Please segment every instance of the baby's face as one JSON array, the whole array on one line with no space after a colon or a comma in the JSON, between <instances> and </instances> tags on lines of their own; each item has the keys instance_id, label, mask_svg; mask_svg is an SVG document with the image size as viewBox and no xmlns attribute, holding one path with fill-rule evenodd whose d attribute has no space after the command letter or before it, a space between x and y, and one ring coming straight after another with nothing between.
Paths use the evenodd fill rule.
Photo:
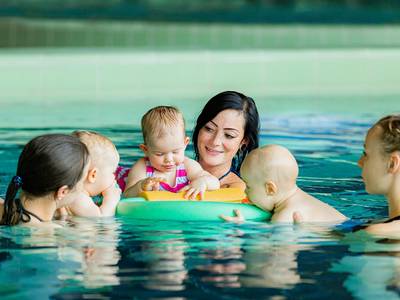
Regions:
<instances>
[{"instance_id":1,"label":"baby's face","mask_svg":"<svg viewBox=\"0 0 400 300\"><path fill-rule=\"evenodd\" d=\"M272 211L274 204L274 196L267 195L266 189L265 180L259 176L257 169L252 166L248 165L245 160L241 168L241 175L246 184L246 193L250 201L262 209L268 211Z\"/></svg>"},{"instance_id":2,"label":"baby's face","mask_svg":"<svg viewBox=\"0 0 400 300\"><path fill-rule=\"evenodd\" d=\"M152 138L146 146L145 154L149 159L152 166L158 171L167 173L175 170L177 165L181 164L185 158L185 150L189 140L187 137L185 137L181 130L178 130L173 133L166 134L159 138Z\"/></svg>"},{"instance_id":3,"label":"baby's face","mask_svg":"<svg viewBox=\"0 0 400 300\"><path fill-rule=\"evenodd\" d=\"M98 171L97 178L95 183L96 187L96 194L100 194L112 185L115 184L115 172L118 166L119 160L119 156L117 152L110 150L109 154L104 156L101 160L96 160L98 161L97 166Z\"/></svg>"}]
</instances>

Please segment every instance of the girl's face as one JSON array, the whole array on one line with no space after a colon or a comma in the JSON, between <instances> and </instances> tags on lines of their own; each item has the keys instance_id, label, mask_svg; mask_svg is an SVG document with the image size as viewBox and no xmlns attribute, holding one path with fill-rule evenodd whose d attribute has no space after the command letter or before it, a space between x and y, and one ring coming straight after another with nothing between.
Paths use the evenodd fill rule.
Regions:
<instances>
[{"instance_id":1,"label":"girl's face","mask_svg":"<svg viewBox=\"0 0 400 300\"><path fill-rule=\"evenodd\" d=\"M228 109L222 111L200 129L197 142L198 146L199 160L201 165L207 170L207 167L213 167L228 164L230 166L234 157L242 145L245 144L244 134L245 124L245 120L242 112L232 109Z\"/></svg>"},{"instance_id":2,"label":"girl's face","mask_svg":"<svg viewBox=\"0 0 400 300\"><path fill-rule=\"evenodd\" d=\"M189 142L189 138L182 134L183 129L179 128L175 129L158 138L150 138L148 144L146 145L143 144L140 146L142 150L148 158L151 164L157 171L165 173L171 172L176 170L176 166L184 162L185 156L185 149Z\"/></svg>"},{"instance_id":3,"label":"girl's face","mask_svg":"<svg viewBox=\"0 0 400 300\"><path fill-rule=\"evenodd\" d=\"M389 156L384 153L381 140L382 130L380 127L373 127L368 133L365 140L364 151L358 162L359 167L362 169L362 178L364 182L366 191L371 194L387 194L390 186L390 182L388 178Z\"/></svg>"}]
</instances>

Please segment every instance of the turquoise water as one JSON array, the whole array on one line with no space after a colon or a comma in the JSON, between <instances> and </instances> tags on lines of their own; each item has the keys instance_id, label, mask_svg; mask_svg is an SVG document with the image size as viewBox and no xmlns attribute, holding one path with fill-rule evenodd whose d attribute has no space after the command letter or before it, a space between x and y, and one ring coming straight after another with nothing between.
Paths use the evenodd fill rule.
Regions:
<instances>
[{"instance_id":1,"label":"turquoise water","mask_svg":"<svg viewBox=\"0 0 400 300\"><path fill-rule=\"evenodd\" d=\"M347 234L342 230L334 231L328 226L298 226L248 222L242 225L215 223L144 222L120 218L97 219L71 218L58 222L66 226L54 231L24 228L0 228L0 294L2 299L198 299L206 298L225 299L291 299L295 298L314 299L375 299L379 297L396 300L399 296L400 261L398 257L400 246L396 240L375 240L362 234ZM395 110L398 106L395 96L377 98L370 102L358 98L338 97L330 99L303 99L291 100L261 99L257 100L262 119L261 144L276 143L286 146L295 154L300 166L299 186L320 199L332 205L355 221L361 221L386 217L387 206L383 197L366 195L356 162L361 152L365 132L373 122L383 114ZM109 103L92 107L88 104L41 103L20 105L4 104L0 113L0 151L1 155L0 176L0 195L4 197L6 186L15 169L17 159L23 145L35 135L51 132L69 132L75 129L90 128L109 136L115 143L121 155L121 163L129 165L141 155L137 147L141 140L139 121L142 112L151 107L154 103ZM176 101L175 104L183 108L188 122L188 131L192 128L194 119L204 102L189 103ZM361 110L349 112L348 106L358 106ZM187 154L193 154L190 147Z\"/></svg>"}]
</instances>

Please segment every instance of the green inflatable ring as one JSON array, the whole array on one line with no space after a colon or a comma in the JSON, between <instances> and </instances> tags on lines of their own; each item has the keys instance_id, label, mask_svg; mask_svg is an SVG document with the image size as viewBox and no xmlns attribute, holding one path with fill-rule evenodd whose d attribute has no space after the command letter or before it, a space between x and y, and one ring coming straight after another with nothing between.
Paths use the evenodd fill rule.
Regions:
<instances>
[{"instance_id":1,"label":"green inflatable ring","mask_svg":"<svg viewBox=\"0 0 400 300\"><path fill-rule=\"evenodd\" d=\"M233 216L234 214L234 210L238 208L247 221L265 221L271 219L271 213L264 211L253 205L249 204L221 202L201 201L148 201L142 198L125 198L120 201L117 208L117 216L129 217L134 219L147 220L187 221L224 221L219 217L220 215Z\"/></svg>"}]
</instances>

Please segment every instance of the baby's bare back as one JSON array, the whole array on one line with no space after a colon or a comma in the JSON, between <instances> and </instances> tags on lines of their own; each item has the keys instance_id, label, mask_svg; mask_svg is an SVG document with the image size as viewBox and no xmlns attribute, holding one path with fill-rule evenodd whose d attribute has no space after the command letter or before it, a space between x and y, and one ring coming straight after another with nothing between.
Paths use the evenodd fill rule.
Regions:
<instances>
[{"instance_id":1,"label":"baby's bare back","mask_svg":"<svg viewBox=\"0 0 400 300\"><path fill-rule=\"evenodd\" d=\"M334 208L326 203L323 202L299 189L291 198L286 201L286 205L278 212L276 212L272 218L273 221L282 222L293 222L293 213L297 212L300 214L302 221L307 222L340 222L346 220L346 217Z\"/></svg>"}]
</instances>

